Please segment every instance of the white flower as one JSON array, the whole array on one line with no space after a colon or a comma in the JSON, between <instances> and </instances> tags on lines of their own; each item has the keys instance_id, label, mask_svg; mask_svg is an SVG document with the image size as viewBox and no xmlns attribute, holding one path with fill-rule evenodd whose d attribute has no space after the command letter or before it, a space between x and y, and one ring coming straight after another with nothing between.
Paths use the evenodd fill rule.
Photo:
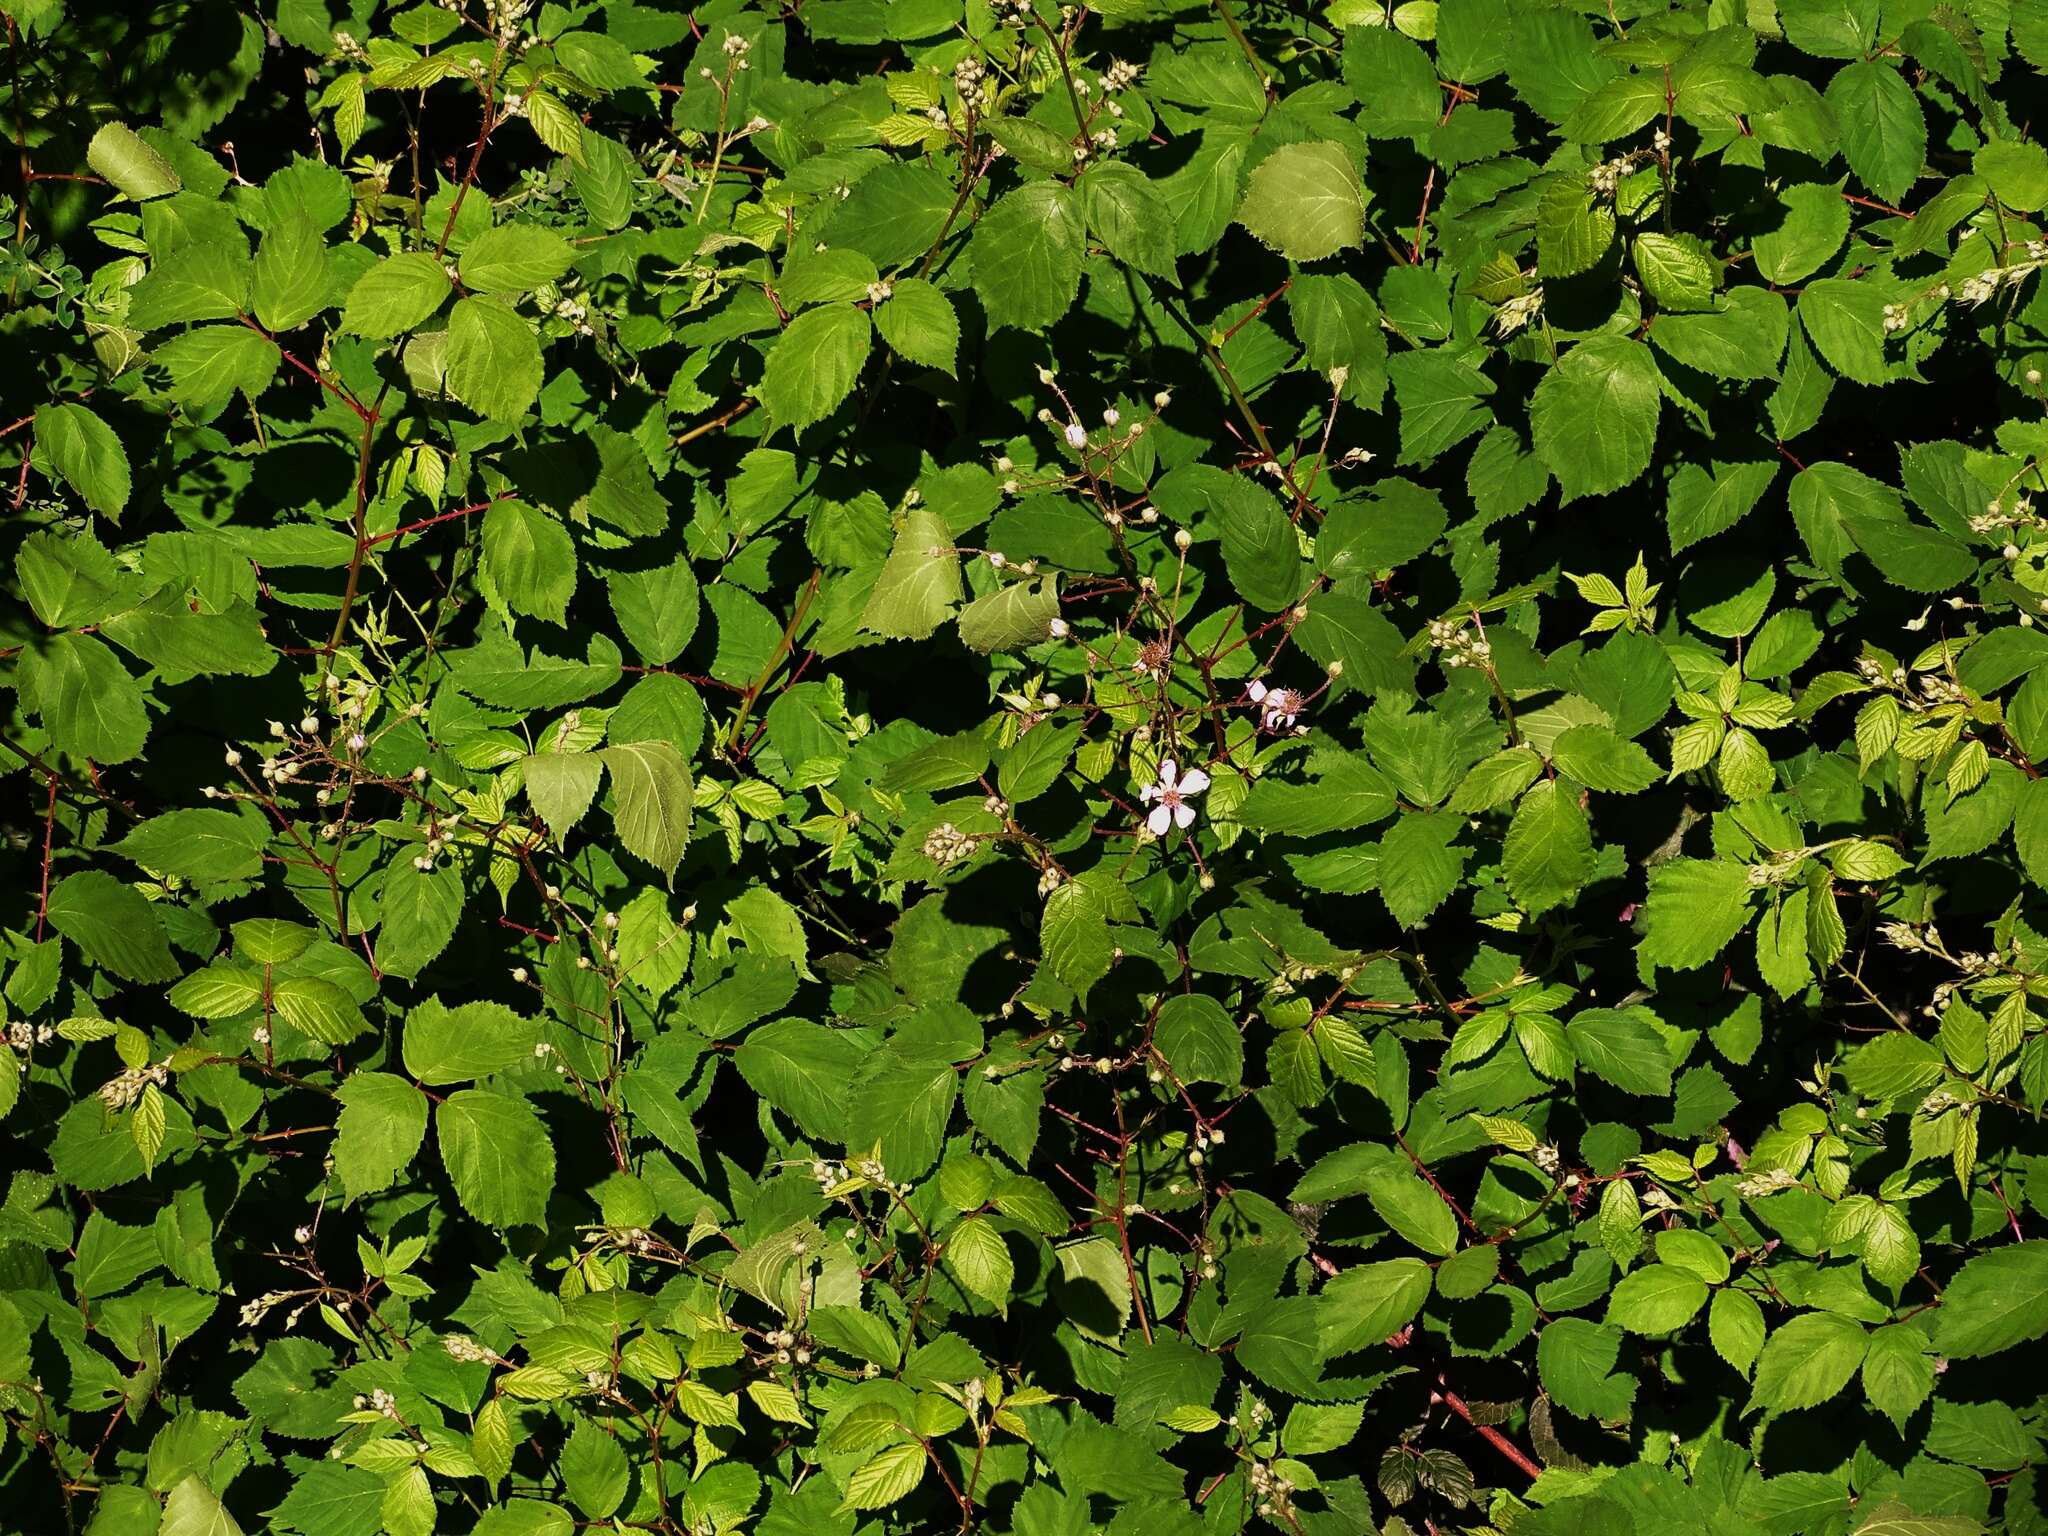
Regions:
<instances>
[{"instance_id":1,"label":"white flower","mask_svg":"<svg viewBox=\"0 0 2048 1536\"><path fill-rule=\"evenodd\" d=\"M1187 801L1210 787L1210 777L1202 769L1192 769L1182 776L1175 760L1167 759L1160 765L1158 782L1144 787L1139 794L1142 802L1154 805L1146 823L1155 835L1163 836L1172 824L1185 830L1195 820L1196 811Z\"/></svg>"},{"instance_id":2,"label":"white flower","mask_svg":"<svg viewBox=\"0 0 2048 1536\"><path fill-rule=\"evenodd\" d=\"M1068 423L1065 429L1065 439L1070 446L1076 449L1085 448L1088 436L1086 429L1077 421Z\"/></svg>"},{"instance_id":3,"label":"white flower","mask_svg":"<svg viewBox=\"0 0 2048 1536\"><path fill-rule=\"evenodd\" d=\"M1296 690L1288 688L1268 688L1263 681L1255 680L1248 687L1249 700L1260 709L1261 727L1269 732L1278 732L1291 727L1304 706L1305 700Z\"/></svg>"}]
</instances>

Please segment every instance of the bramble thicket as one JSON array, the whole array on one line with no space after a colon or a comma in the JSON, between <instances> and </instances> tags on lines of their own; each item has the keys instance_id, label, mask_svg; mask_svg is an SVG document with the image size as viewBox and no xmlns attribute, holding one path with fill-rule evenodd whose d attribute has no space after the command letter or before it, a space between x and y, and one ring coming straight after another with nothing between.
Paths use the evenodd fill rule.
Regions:
<instances>
[{"instance_id":1,"label":"bramble thicket","mask_svg":"<svg viewBox=\"0 0 2048 1536\"><path fill-rule=\"evenodd\" d=\"M0 0L0 571L0 1024L0 1528L36 1536L569 1536L579 1531L832 1536L1424 1536L1952 1536L2048 1528L2048 315L2046 0L378 0Z\"/></svg>"}]
</instances>

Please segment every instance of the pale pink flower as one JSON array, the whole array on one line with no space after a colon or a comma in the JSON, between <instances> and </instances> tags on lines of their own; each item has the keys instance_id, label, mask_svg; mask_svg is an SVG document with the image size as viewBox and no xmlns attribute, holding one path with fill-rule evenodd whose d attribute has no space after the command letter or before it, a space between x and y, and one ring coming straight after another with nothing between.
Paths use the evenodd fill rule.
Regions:
<instances>
[{"instance_id":1,"label":"pale pink flower","mask_svg":"<svg viewBox=\"0 0 2048 1536\"><path fill-rule=\"evenodd\" d=\"M1248 687L1249 700L1260 709L1261 727L1270 732L1278 732L1290 728L1305 705L1304 697L1296 690L1289 688L1269 688L1263 681L1255 680Z\"/></svg>"},{"instance_id":2,"label":"pale pink flower","mask_svg":"<svg viewBox=\"0 0 2048 1536\"><path fill-rule=\"evenodd\" d=\"M1187 801L1210 787L1210 777L1200 768L1189 770L1183 777L1175 760L1167 759L1160 764L1158 782L1141 789L1140 800L1153 806L1146 823L1155 835L1164 836L1170 825L1186 829L1195 819L1196 811Z\"/></svg>"}]
</instances>

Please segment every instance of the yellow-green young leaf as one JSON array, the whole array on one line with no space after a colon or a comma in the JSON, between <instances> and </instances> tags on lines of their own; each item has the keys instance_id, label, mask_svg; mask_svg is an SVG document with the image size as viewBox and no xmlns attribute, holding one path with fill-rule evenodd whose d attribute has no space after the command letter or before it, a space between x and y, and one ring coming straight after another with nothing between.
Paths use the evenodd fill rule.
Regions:
<instances>
[{"instance_id":1,"label":"yellow-green young leaf","mask_svg":"<svg viewBox=\"0 0 2048 1536\"><path fill-rule=\"evenodd\" d=\"M1642 1212L1639 1199L1632 1184L1623 1178L1609 1181L1602 1192L1599 1209L1598 1228L1601 1243L1618 1266L1627 1267L1642 1251L1645 1241L1641 1232Z\"/></svg>"},{"instance_id":2,"label":"yellow-green young leaf","mask_svg":"<svg viewBox=\"0 0 2048 1536\"><path fill-rule=\"evenodd\" d=\"M86 159L91 168L122 193L139 202L181 191L184 184L174 168L161 154L124 123L112 122L103 125L94 135L87 148Z\"/></svg>"},{"instance_id":3,"label":"yellow-green young leaf","mask_svg":"<svg viewBox=\"0 0 2048 1536\"><path fill-rule=\"evenodd\" d=\"M921 1444L913 1442L886 1448L849 1476L843 1507L854 1510L878 1509L896 1502L914 1490L925 1476L926 1452Z\"/></svg>"},{"instance_id":4,"label":"yellow-green young leaf","mask_svg":"<svg viewBox=\"0 0 2048 1536\"><path fill-rule=\"evenodd\" d=\"M20 1057L11 1049L0 1051L0 1119L5 1119L19 1100L22 1074Z\"/></svg>"},{"instance_id":5,"label":"yellow-green young leaf","mask_svg":"<svg viewBox=\"0 0 2048 1536\"><path fill-rule=\"evenodd\" d=\"M557 97L548 92L535 90L525 97L525 114L539 139L549 148L578 164L583 162L583 126L580 117Z\"/></svg>"},{"instance_id":6,"label":"yellow-green young leaf","mask_svg":"<svg viewBox=\"0 0 2048 1536\"><path fill-rule=\"evenodd\" d=\"M153 1173L156 1159L164 1141L166 1126L166 1112L164 1096L154 1082L146 1086L131 1116L130 1130L135 1146L141 1154L146 1173Z\"/></svg>"},{"instance_id":7,"label":"yellow-green young leaf","mask_svg":"<svg viewBox=\"0 0 2048 1536\"><path fill-rule=\"evenodd\" d=\"M1528 1127L1517 1121L1501 1117L1474 1115L1474 1122L1496 1144L1517 1152L1530 1152L1539 1145L1538 1138Z\"/></svg>"},{"instance_id":8,"label":"yellow-green young leaf","mask_svg":"<svg viewBox=\"0 0 2048 1536\"><path fill-rule=\"evenodd\" d=\"M656 869L666 882L671 881L690 837L693 787L686 760L670 741L642 741L607 747L600 754L610 774L615 807L614 824L624 848Z\"/></svg>"},{"instance_id":9,"label":"yellow-green young leaf","mask_svg":"<svg viewBox=\"0 0 2048 1536\"><path fill-rule=\"evenodd\" d=\"M795 1395L789 1387L780 1382L766 1379L758 1379L748 1383L746 1390L748 1396L759 1409L773 1421L803 1426L809 1423Z\"/></svg>"},{"instance_id":10,"label":"yellow-green young leaf","mask_svg":"<svg viewBox=\"0 0 2048 1536\"><path fill-rule=\"evenodd\" d=\"M1047 639L1059 614L1056 576L1049 573L1033 579L1006 584L995 592L974 600L961 611L958 622L961 641L978 653L1021 649Z\"/></svg>"},{"instance_id":11,"label":"yellow-green young leaf","mask_svg":"<svg viewBox=\"0 0 2048 1536\"><path fill-rule=\"evenodd\" d=\"M436 1506L425 1467L414 1465L402 1470L386 1484L381 1510L383 1529L389 1536L432 1536L436 1518Z\"/></svg>"},{"instance_id":12,"label":"yellow-green young leaf","mask_svg":"<svg viewBox=\"0 0 2048 1536\"><path fill-rule=\"evenodd\" d=\"M428 252L409 252L387 257L362 274L350 291L342 322L344 331L376 339L389 339L418 327L437 311L452 289L443 263Z\"/></svg>"},{"instance_id":13,"label":"yellow-green young leaf","mask_svg":"<svg viewBox=\"0 0 2048 1536\"><path fill-rule=\"evenodd\" d=\"M199 1475L193 1474L185 1478L172 1489L164 1504L160 1523L155 1528L156 1536L242 1536L242 1528L228 1512L217 1495Z\"/></svg>"},{"instance_id":14,"label":"yellow-green young leaf","mask_svg":"<svg viewBox=\"0 0 2048 1536\"><path fill-rule=\"evenodd\" d=\"M371 1027L354 1000L335 983L318 977L296 976L274 982L271 999L276 1013L288 1024L318 1043L335 1045L351 1040Z\"/></svg>"},{"instance_id":15,"label":"yellow-green young leaf","mask_svg":"<svg viewBox=\"0 0 2048 1536\"><path fill-rule=\"evenodd\" d=\"M1327 141L1290 144L1271 152L1252 172L1235 218L1261 242L1291 260L1305 263L1321 260L1361 244L1367 195L1349 151L1339 144Z\"/></svg>"},{"instance_id":16,"label":"yellow-green young leaf","mask_svg":"<svg viewBox=\"0 0 2048 1536\"><path fill-rule=\"evenodd\" d=\"M1158 1421L1169 1429L1186 1434L1203 1433L1219 1426L1223 1421L1221 1416L1211 1409L1194 1405L1183 1405L1171 1409L1160 1415Z\"/></svg>"},{"instance_id":17,"label":"yellow-green young leaf","mask_svg":"<svg viewBox=\"0 0 2048 1536\"><path fill-rule=\"evenodd\" d=\"M477 1414L470 1447L471 1456L486 1482L494 1486L508 1475L511 1467L513 1446L509 1416L499 1398L491 1397Z\"/></svg>"},{"instance_id":18,"label":"yellow-green young leaf","mask_svg":"<svg viewBox=\"0 0 2048 1536\"><path fill-rule=\"evenodd\" d=\"M943 1252L948 1268L967 1290L998 1307L1008 1304L1014 1277L1014 1261L999 1231L986 1217L969 1216L960 1222L947 1240Z\"/></svg>"}]
</instances>

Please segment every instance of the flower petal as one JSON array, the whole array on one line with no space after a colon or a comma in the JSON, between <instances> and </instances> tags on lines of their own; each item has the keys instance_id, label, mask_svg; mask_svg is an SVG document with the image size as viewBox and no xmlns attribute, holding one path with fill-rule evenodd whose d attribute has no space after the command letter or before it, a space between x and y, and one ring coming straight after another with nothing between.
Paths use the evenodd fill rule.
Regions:
<instances>
[{"instance_id":1,"label":"flower petal","mask_svg":"<svg viewBox=\"0 0 2048 1536\"><path fill-rule=\"evenodd\" d=\"M1148 818L1148 826L1155 835L1164 836L1170 824L1171 812L1168 806L1162 803L1153 809Z\"/></svg>"},{"instance_id":2,"label":"flower petal","mask_svg":"<svg viewBox=\"0 0 2048 1536\"><path fill-rule=\"evenodd\" d=\"M1174 811L1174 818L1176 825L1183 829L1191 825L1197 813L1190 805L1183 803L1175 806Z\"/></svg>"},{"instance_id":3,"label":"flower petal","mask_svg":"<svg viewBox=\"0 0 2048 1536\"><path fill-rule=\"evenodd\" d=\"M1258 703L1264 699L1268 691L1266 686L1262 681L1254 680L1248 686L1248 696L1253 703Z\"/></svg>"},{"instance_id":4,"label":"flower petal","mask_svg":"<svg viewBox=\"0 0 2048 1536\"><path fill-rule=\"evenodd\" d=\"M1179 793L1184 796L1191 796L1200 793L1210 786L1210 776L1202 769L1191 769L1181 780L1178 787Z\"/></svg>"},{"instance_id":5,"label":"flower petal","mask_svg":"<svg viewBox=\"0 0 2048 1536\"><path fill-rule=\"evenodd\" d=\"M1174 788L1179 772L1177 762L1172 759L1165 759L1160 766L1159 775L1159 783L1163 790L1170 790Z\"/></svg>"},{"instance_id":6,"label":"flower petal","mask_svg":"<svg viewBox=\"0 0 2048 1536\"><path fill-rule=\"evenodd\" d=\"M1161 794L1161 788L1155 784L1149 784L1141 788L1139 795L1141 803L1149 803Z\"/></svg>"}]
</instances>

